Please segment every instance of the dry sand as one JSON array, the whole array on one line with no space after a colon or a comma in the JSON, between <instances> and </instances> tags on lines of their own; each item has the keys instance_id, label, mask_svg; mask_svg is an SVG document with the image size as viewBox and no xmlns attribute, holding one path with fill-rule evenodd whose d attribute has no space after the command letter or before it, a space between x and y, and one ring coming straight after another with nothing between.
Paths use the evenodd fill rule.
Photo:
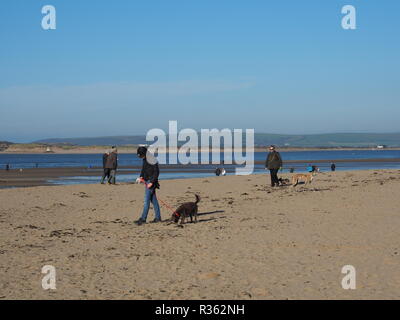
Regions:
<instances>
[{"instance_id":1,"label":"dry sand","mask_svg":"<svg viewBox=\"0 0 400 320\"><path fill-rule=\"evenodd\" d=\"M284 299L400 299L400 172L395 170L320 173L311 186L285 187L273 189L266 185L269 180L266 175L234 176L185 180L164 181L158 196L174 206L184 201L192 201L195 192L201 195L199 224L186 224L183 229L167 223L136 226L131 222L138 217L142 208L143 186L130 184L113 186L99 185L47 186L0 190L0 298L7 299ZM357 270L357 290L342 290L342 266L351 264ZM57 272L57 289L45 291L41 286L43 265L54 265ZM163 206L162 214L165 219L171 215ZM151 210L149 220L154 217Z\"/></svg>"}]
</instances>

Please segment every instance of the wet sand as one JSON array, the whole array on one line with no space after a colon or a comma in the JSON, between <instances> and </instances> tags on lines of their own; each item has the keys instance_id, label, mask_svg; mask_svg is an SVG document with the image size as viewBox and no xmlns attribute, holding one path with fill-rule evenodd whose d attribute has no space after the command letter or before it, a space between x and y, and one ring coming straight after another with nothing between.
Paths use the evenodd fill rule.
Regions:
<instances>
[{"instance_id":1,"label":"wet sand","mask_svg":"<svg viewBox=\"0 0 400 320\"><path fill-rule=\"evenodd\" d=\"M158 196L174 207L185 201L191 201L196 193L202 197L199 207L199 223L185 225L183 229L167 223L136 226L131 222L138 217L142 208L143 186L130 184L112 186L102 185L47 186L0 190L0 299L344 299L400 299L400 251L399 238L400 216L400 172L396 170L368 170L349 172L320 173L310 186L273 188L268 187L269 178L265 175L239 176L163 181ZM45 265L56 266L57 290L44 291L41 286L41 268ZM357 272L357 289L348 291L340 287L343 276L341 270L344 265L353 265ZM162 206L162 218L170 217L168 209ZM154 218L151 210L148 219Z\"/></svg>"},{"instance_id":2,"label":"wet sand","mask_svg":"<svg viewBox=\"0 0 400 320\"><path fill-rule=\"evenodd\" d=\"M85 167L77 167L73 168L28 168L21 171L18 169L13 169L9 171L0 170L0 188L17 187L25 187L36 186L53 185L47 180L53 180L66 177L99 176L99 182L102 175L102 168L98 167L89 168ZM287 170L291 165L302 164L306 167L310 163L318 165L319 164L334 163L338 164L343 163L384 163L396 163L400 162L400 158L386 159L379 158L377 159L343 159L303 160L284 161L284 166ZM214 172L208 168L210 166L198 165L160 165L161 170L167 167L169 172L175 172L179 173L183 169L188 173L205 172L207 169L212 176ZM141 167L137 166L127 166L125 167L120 167L117 173L118 175L133 174L139 174ZM226 165L225 167L228 174L234 173L235 165ZM264 165L265 161L255 161L255 165Z\"/></svg>"}]
</instances>

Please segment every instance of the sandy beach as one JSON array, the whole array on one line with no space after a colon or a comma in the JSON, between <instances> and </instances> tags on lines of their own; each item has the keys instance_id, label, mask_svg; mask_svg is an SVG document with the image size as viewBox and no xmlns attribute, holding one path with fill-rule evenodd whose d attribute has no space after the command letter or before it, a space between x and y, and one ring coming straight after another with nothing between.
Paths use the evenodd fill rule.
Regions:
<instances>
[{"instance_id":1,"label":"sandy beach","mask_svg":"<svg viewBox=\"0 0 400 320\"><path fill-rule=\"evenodd\" d=\"M267 184L269 178L265 175L241 176L163 181L158 197L175 207L185 201L193 201L195 192L201 196L199 224L186 224L183 229L169 223L149 224L139 227L132 224L142 210L143 186L130 184L112 186L102 185L46 186L0 190L0 299L396 299L400 298L400 250L399 241L400 173L396 170L319 173L311 186L270 188ZM353 265L357 272L357 290L344 290L341 286L342 277L341 270L344 265ZM43 290L41 268L45 265L53 265L56 269L57 290ZM169 218L170 212L162 206L162 218ZM149 220L154 217L150 211Z\"/></svg>"}]
</instances>

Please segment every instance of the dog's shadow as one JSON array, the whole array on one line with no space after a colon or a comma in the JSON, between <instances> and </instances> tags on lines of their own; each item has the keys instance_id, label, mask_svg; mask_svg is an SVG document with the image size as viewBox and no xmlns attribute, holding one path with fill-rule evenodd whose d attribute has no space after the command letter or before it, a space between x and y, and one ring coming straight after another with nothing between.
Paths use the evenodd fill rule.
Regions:
<instances>
[{"instance_id":1,"label":"dog's shadow","mask_svg":"<svg viewBox=\"0 0 400 320\"><path fill-rule=\"evenodd\" d=\"M207 212L199 213L196 215L200 216L213 214L226 212L223 210L218 210L217 211Z\"/></svg>"},{"instance_id":2,"label":"dog's shadow","mask_svg":"<svg viewBox=\"0 0 400 320\"><path fill-rule=\"evenodd\" d=\"M197 213L198 217L209 215L220 213L224 213L226 211L222 210L218 210L216 211L209 212ZM196 222L198 223L207 222L215 220L219 218L224 218L222 217L211 217L207 219L200 219Z\"/></svg>"},{"instance_id":3,"label":"dog's shadow","mask_svg":"<svg viewBox=\"0 0 400 320\"><path fill-rule=\"evenodd\" d=\"M198 217L215 214L219 213L223 213L226 211L222 210L216 210L218 211L207 212L197 213ZM219 218L213 217L210 218L206 219L200 219L196 222L199 223L212 221L218 219ZM192 224L192 223L188 217L187 220L185 224ZM172 224L176 224L174 222L170 221L168 221L168 225ZM178 224L175 226L179 227L183 227L183 225ZM221 218L225 218L225 216L223 217L218 217ZM193 224L195 224L194 222L193 220Z\"/></svg>"}]
</instances>

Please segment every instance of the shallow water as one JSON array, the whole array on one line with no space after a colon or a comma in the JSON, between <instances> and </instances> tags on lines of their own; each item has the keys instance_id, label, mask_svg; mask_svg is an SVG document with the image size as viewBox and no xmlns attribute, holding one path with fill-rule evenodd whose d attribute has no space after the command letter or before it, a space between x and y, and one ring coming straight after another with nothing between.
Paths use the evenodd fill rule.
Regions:
<instances>
[{"instance_id":1,"label":"shallow water","mask_svg":"<svg viewBox=\"0 0 400 320\"><path fill-rule=\"evenodd\" d=\"M329 151L323 150L321 151L313 151L281 152L282 159L289 161L294 160L305 162L289 164L284 168L283 172L288 172L289 168L294 168L296 172L304 172L312 160L318 160L341 159L351 160L351 162L340 162L335 164L338 171L347 170L388 169L400 169L400 162L381 161L379 162L358 162L353 160L361 159L387 159L400 158L400 150L363 150ZM102 167L102 154L0 154L0 168L4 168L6 164L10 164L12 169L27 168L43 168ZM160 180L173 179L198 178L214 176L215 165L210 164L195 168L194 167L174 169L163 168L160 175ZM94 176L80 176L78 177L62 177L48 181L49 183L60 184L90 184L99 183L100 177ZM119 166L140 166L142 161L133 154L119 154ZM119 169L117 177L117 182L133 182L137 178L137 174L123 174L125 169ZM256 152L254 155L254 161L265 161L267 154L266 152ZM263 164L255 164L254 174L267 174ZM330 171L330 163L318 163L317 165L321 171ZM229 175L234 174L235 165L225 165ZM101 170L99 170L99 176L101 175Z\"/></svg>"}]
</instances>

